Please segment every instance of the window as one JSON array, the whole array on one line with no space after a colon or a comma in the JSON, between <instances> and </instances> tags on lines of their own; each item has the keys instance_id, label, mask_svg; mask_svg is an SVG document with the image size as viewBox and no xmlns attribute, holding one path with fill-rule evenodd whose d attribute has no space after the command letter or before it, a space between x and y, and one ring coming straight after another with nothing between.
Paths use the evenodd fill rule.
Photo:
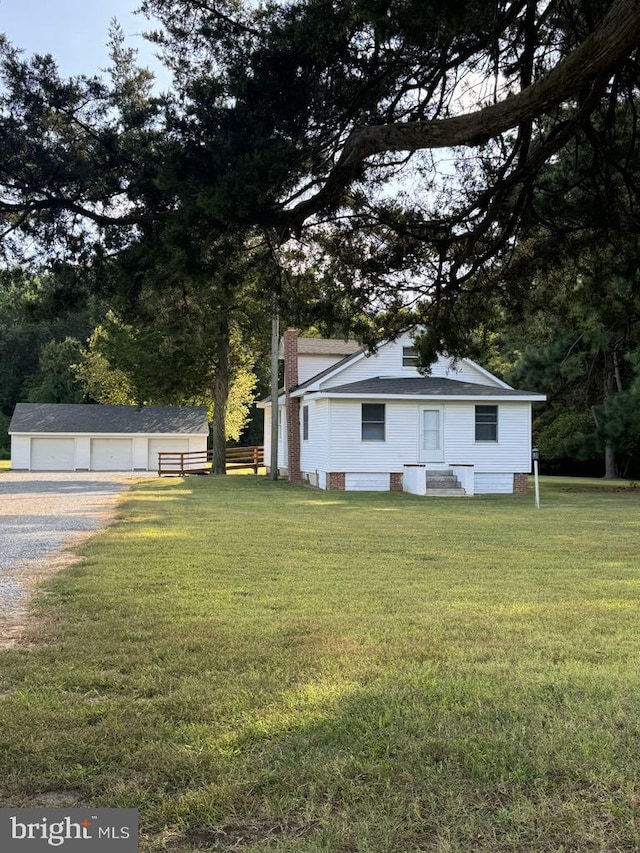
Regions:
<instances>
[{"instance_id":1,"label":"window","mask_svg":"<svg viewBox=\"0 0 640 853\"><path fill-rule=\"evenodd\" d=\"M302 428L303 436L302 436L305 441L309 439L309 406L303 406L302 411Z\"/></svg>"},{"instance_id":2,"label":"window","mask_svg":"<svg viewBox=\"0 0 640 853\"><path fill-rule=\"evenodd\" d=\"M385 441L385 404L362 404L362 441Z\"/></svg>"},{"instance_id":3,"label":"window","mask_svg":"<svg viewBox=\"0 0 640 853\"><path fill-rule=\"evenodd\" d=\"M402 365L405 366L417 367L419 358L417 350L413 347L403 347L402 356Z\"/></svg>"},{"instance_id":4,"label":"window","mask_svg":"<svg viewBox=\"0 0 640 853\"><path fill-rule=\"evenodd\" d=\"M475 441L488 441L497 442L498 438L498 407L495 405L477 405L475 408Z\"/></svg>"},{"instance_id":5,"label":"window","mask_svg":"<svg viewBox=\"0 0 640 853\"><path fill-rule=\"evenodd\" d=\"M423 412L423 450L440 450L440 410L436 409L429 410L425 409Z\"/></svg>"}]
</instances>

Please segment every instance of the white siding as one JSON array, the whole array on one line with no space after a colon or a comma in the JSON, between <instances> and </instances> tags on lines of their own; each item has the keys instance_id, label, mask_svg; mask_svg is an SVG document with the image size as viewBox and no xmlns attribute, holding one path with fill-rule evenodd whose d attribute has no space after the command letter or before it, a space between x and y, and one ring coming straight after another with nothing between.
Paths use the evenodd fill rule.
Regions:
<instances>
[{"instance_id":1,"label":"white siding","mask_svg":"<svg viewBox=\"0 0 640 853\"><path fill-rule=\"evenodd\" d=\"M266 404L263 410L264 419L263 434L263 441L265 465L270 468L271 462L271 404Z\"/></svg>"},{"instance_id":2,"label":"white siding","mask_svg":"<svg viewBox=\"0 0 640 853\"><path fill-rule=\"evenodd\" d=\"M363 357L334 376L320 383L320 387L324 389L360 381L375 377L416 377L420 375L416 367L403 367L402 362L403 348L414 346L410 337L403 337L396 341L382 346L376 354L368 357ZM499 385L491 377L486 375L465 360L461 360L454 364L451 359L440 356L431 368L431 376L486 385Z\"/></svg>"},{"instance_id":3,"label":"white siding","mask_svg":"<svg viewBox=\"0 0 640 853\"><path fill-rule=\"evenodd\" d=\"M530 413L531 409L530 402L498 402L498 442L475 442L475 402L450 402L445 405L444 427L445 439L445 463L450 464L473 464L476 473L526 472L530 470L531 424Z\"/></svg>"},{"instance_id":4,"label":"white siding","mask_svg":"<svg viewBox=\"0 0 640 853\"><path fill-rule=\"evenodd\" d=\"M418 434L420 403L400 401L388 401L386 405L385 442L361 441L361 403L368 400L330 400L330 432L331 444L327 470L337 472L401 472L404 465L418 462ZM530 404L519 402L498 403L498 442L475 442L475 402L451 402L444 404L444 465L473 465L475 473L510 474L530 471Z\"/></svg>"},{"instance_id":5,"label":"white siding","mask_svg":"<svg viewBox=\"0 0 640 853\"><path fill-rule=\"evenodd\" d=\"M328 470L329 430L329 400L312 400L307 401L303 398L301 402L301 438L300 442L301 452L301 472L306 473L312 473ZM307 404L309 415L309 437L306 441L302 439L302 408Z\"/></svg>"},{"instance_id":6,"label":"white siding","mask_svg":"<svg viewBox=\"0 0 640 853\"><path fill-rule=\"evenodd\" d=\"M158 461L159 453L164 452L188 452L190 448L189 438L185 438L149 439L148 441L138 439L134 441L134 469L139 469L144 467L148 470L153 471L158 471Z\"/></svg>"},{"instance_id":7,"label":"white siding","mask_svg":"<svg viewBox=\"0 0 640 853\"><path fill-rule=\"evenodd\" d=\"M390 491L390 478L389 474L364 472L362 473L347 473L345 477L345 491Z\"/></svg>"},{"instance_id":8,"label":"white siding","mask_svg":"<svg viewBox=\"0 0 640 853\"><path fill-rule=\"evenodd\" d=\"M475 473L474 489L476 494L505 493L513 494L513 474L489 474Z\"/></svg>"},{"instance_id":9,"label":"white siding","mask_svg":"<svg viewBox=\"0 0 640 853\"><path fill-rule=\"evenodd\" d=\"M418 450L418 411L415 402L391 401L386 403L385 432L385 442L361 441L361 403L380 401L338 400L330 400L331 422L331 445L328 471L337 472L401 472L405 463L416 462Z\"/></svg>"},{"instance_id":10,"label":"white siding","mask_svg":"<svg viewBox=\"0 0 640 853\"><path fill-rule=\"evenodd\" d=\"M90 470L91 462L91 437L89 436L82 435L75 438L75 462L76 470Z\"/></svg>"},{"instance_id":11,"label":"white siding","mask_svg":"<svg viewBox=\"0 0 640 853\"><path fill-rule=\"evenodd\" d=\"M280 427L278 433L278 465L279 469L288 469L288 449L287 426L287 418L286 407L284 405L279 406L280 416Z\"/></svg>"},{"instance_id":12,"label":"white siding","mask_svg":"<svg viewBox=\"0 0 640 853\"><path fill-rule=\"evenodd\" d=\"M438 378L446 378L463 382L499 387L503 387L490 376L486 375L475 367L475 366L464 360L454 362L449 358L439 356L437 361L431 367L431 376Z\"/></svg>"},{"instance_id":13,"label":"white siding","mask_svg":"<svg viewBox=\"0 0 640 853\"><path fill-rule=\"evenodd\" d=\"M321 355L299 354L298 359L298 384L303 384L316 375L342 360L345 356L335 355Z\"/></svg>"},{"instance_id":14,"label":"white siding","mask_svg":"<svg viewBox=\"0 0 640 853\"><path fill-rule=\"evenodd\" d=\"M11 437L11 468L14 470L29 470L30 466L30 437L21 435Z\"/></svg>"},{"instance_id":15,"label":"white siding","mask_svg":"<svg viewBox=\"0 0 640 853\"><path fill-rule=\"evenodd\" d=\"M286 469L288 464L287 455L286 416L285 406L280 406L280 427L278 433L278 469ZM271 462L271 404L266 404L264 410L264 425L263 440L265 465L270 468Z\"/></svg>"}]
</instances>

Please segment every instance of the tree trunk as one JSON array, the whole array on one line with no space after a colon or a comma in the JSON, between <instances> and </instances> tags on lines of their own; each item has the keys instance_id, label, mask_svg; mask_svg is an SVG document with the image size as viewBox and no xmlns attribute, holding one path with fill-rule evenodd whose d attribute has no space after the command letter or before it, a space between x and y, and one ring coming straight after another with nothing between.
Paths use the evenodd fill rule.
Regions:
<instances>
[{"instance_id":1,"label":"tree trunk","mask_svg":"<svg viewBox=\"0 0 640 853\"><path fill-rule=\"evenodd\" d=\"M617 479L617 473L615 455L615 450L608 442L605 448L605 470L604 479Z\"/></svg>"},{"instance_id":2,"label":"tree trunk","mask_svg":"<svg viewBox=\"0 0 640 853\"><path fill-rule=\"evenodd\" d=\"M219 340L217 348L217 366L212 385L212 395L214 407L212 425L212 448L213 452L212 473L218 475L226 475L225 457L226 449L226 410L229 393L230 378L229 365L229 328L227 320L222 320Z\"/></svg>"},{"instance_id":3,"label":"tree trunk","mask_svg":"<svg viewBox=\"0 0 640 853\"><path fill-rule=\"evenodd\" d=\"M614 384L617 378L616 373L616 369L617 359L616 358L615 351L610 359L609 354L605 352L604 355L605 364L604 369L604 393L603 395L605 404L614 392ZM604 461L605 463L604 479L617 479L617 474L615 456L615 450L608 438L605 447Z\"/></svg>"}]
</instances>

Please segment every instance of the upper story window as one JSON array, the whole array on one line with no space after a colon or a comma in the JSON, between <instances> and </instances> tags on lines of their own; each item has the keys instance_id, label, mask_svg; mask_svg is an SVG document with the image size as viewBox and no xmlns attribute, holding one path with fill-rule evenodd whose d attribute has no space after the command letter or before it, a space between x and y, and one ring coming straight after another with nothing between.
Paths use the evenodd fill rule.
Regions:
<instances>
[{"instance_id":1,"label":"upper story window","mask_svg":"<svg viewBox=\"0 0 640 853\"><path fill-rule=\"evenodd\" d=\"M309 406L302 406L302 436L305 441L309 439Z\"/></svg>"},{"instance_id":2,"label":"upper story window","mask_svg":"<svg viewBox=\"0 0 640 853\"><path fill-rule=\"evenodd\" d=\"M497 442L498 438L498 405L475 405L475 441L486 441Z\"/></svg>"},{"instance_id":3,"label":"upper story window","mask_svg":"<svg viewBox=\"0 0 640 853\"><path fill-rule=\"evenodd\" d=\"M419 363L419 358L418 353L415 347L403 347L402 352L402 366L417 367Z\"/></svg>"},{"instance_id":4,"label":"upper story window","mask_svg":"<svg viewBox=\"0 0 640 853\"><path fill-rule=\"evenodd\" d=\"M362 441L385 441L385 404L362 404Z\"/></svg>"}]
</instances>

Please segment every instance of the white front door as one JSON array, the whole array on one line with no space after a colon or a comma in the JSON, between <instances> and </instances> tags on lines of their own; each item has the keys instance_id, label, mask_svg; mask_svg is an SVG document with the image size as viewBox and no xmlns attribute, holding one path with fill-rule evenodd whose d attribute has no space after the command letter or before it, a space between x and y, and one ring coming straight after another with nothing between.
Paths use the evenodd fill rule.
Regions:
<instances>
[{"instance_id":1,"label":"white front door","mask_svg":"<svg viewBox=\"0 0 640 853\"><path fill-rule=\"evenodd\" d=\"M444 462L443 407L435 405L420 407L419 452L419 462Z\"/></svg>"}]
</instances>

